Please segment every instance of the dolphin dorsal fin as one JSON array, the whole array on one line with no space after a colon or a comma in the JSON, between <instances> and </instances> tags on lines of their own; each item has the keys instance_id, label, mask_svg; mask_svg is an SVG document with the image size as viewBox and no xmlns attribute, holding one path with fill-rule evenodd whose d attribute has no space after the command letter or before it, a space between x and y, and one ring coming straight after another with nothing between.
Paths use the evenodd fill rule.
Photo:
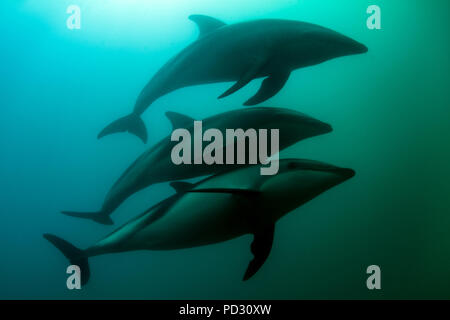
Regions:
<instances>
[{"instance_id":1,"label":"dolphin dorsal fin","mask_svg":"<svg viewBox=\"0 0 450 320\"><path fill-rule=\"evenodd\" d=\"M226 25L225 23L217 19L204 15L190 15L189 18L191 21L195 22L200 31L199 38L200 38L209 33L221 27Z\"/></svg>"},{"instance_id":2,"label":"dolphin dorsal fin","mask_svg":"<svg viewBox=\"0 0 450 320\"><path fill-rule=\"evenodd\" d=\"M190 189L193 188L194 184L193 183L178 181L174 181L176 182L171 182L170 185L177 193L182 193L186 192Z\"/></svg>"},{"instance_id":3,"label":"dolphin dorsal fin","mask_svg":"<svg viewBox=\"0 0 450 320\"><path fill-rule=\"evenodd\" d=\"M180 113L170 111L165 113L167 117L171 123L174 130L180 128L187 128L193 125L194 119L188 116L184 115Z\"/></svg>"},{"instance_id":4,"label":"dolphin dorsal fin","mask_svg":"<svg viewBox=\"0 0 450 320\"><path fill-rule=\"evenodd\" d=\"M261 194L262 193L258 190L248 189L228 188L207 188L203 189L193 189L188 191L188 192L199 193L225 193L244 196L256 196Z\"/></svg>"}]
</instances>

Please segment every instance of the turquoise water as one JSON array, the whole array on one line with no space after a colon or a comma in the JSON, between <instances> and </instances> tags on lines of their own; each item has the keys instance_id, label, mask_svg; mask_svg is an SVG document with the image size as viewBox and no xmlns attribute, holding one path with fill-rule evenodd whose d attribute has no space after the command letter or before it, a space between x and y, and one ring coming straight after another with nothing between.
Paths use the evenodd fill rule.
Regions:
<instances>
[{"instance_id":1,"label":"turquoise water","mask_svg":"<svg viewBox=\"0 0 450 320\"><path fill-rule=\"evenodd\" d=\"M2 278L0 298L53 298L68 299L87 298L212 299L387 298L450 298L449 169L450 100L449 96L450 46L448 13L449 1L363 0L348 1L314 0L241 1L172 0L135 1L115 0L45 0L7 1L0 3L0 20L3 44L0 51L1 93L0 139L1 155L0 177ZM149 144L144 146L137 138L123 134L96 140L97 133L111 121L130 112L140 91L154 73L172 56L196 39L198 31L187 17L194 13L211 15L229 23L262 18L283 18L317 23L356 39L369 47L367 54L336 59L317 66L295 71L281 92L261 105L296 109L333 125L332 133L301 142L282 152L280 156L309 158L355 169L357 174L353 179L331 190L278 221L272 253L257 275L247 283L240 280L251 257L250 249L251 235L213 246L167 252L135 252L91 258L91 282L81 291L70 291L65 287L67 260L41 237L44 232L54 233L83 248L111 232L113 228L61 215L60 210L92 211L99 208L108 189L136 157L172 130L164 111L178 111L199 119L239 107L258 89L259 79L226 99L215 99L231 85L224 83L185 88L158 99L142 116L149 129ZM149 187L123 204L113 216L117 227L144 209L174 193L165 183ZM366 287L366 267L373 264L380 265L382 274L382 291L369 291ZM382 30L368 30L366 8L372 4L380 5L382 15ZM82 15L81 30L68 30L66 8L71 4L80 5Z\"/></svg>"}]
</instances>

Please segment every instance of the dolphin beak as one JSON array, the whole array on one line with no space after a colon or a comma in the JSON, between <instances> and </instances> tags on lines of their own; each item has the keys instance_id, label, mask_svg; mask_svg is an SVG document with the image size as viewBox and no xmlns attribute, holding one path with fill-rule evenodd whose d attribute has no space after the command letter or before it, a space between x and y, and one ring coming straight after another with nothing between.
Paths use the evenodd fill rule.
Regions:
<instances>
[{"instance_id":1,"label":"dolphin beak","mask_svg":"<svg viewBox=\"0 0 450 320\"><path fill-rule=\"evenodd\" d=\"M322 134L328 133L332 131L333 131L333 129L331 125L325 122L320 121L320 120L310 118L310 125L315 129L313 130L317 131Z\"/></svg>"},{"instance_id":2,"label":"dolphin beak","mask_svg":"<svg viewBox=\"0 0 450 320\"><path fill-rule=\"evenodd\" d=\"M325 133L329 133L329 132L333 131L333 129L331 125L323 122L321 123L322 127L323 128Z\"/></svg>"},{"instance_id":3,"label":"dolphin beak","mask_svg":"<svg viewBox=\"0 0 450 320\"><path fill-rule=\"evenodd\" d=\"M368 52L368 47L365 45L353 39L349 38L349 47L353 54L362 54Z\"/></svg>"},{"instance_id":4,"label":"dolphin beak","mask_svg":"<svg viewBox=\"0 0 450 320\"><path fill-rule=\"evenodd\" d=\"M314 129L311 129L315 132L317 132L320 134L325 134L333 131L333 129L331 125L327 123L320 121L316 120L318 121L311 122L311 127Z\"/></svg>"},{"instance_id":5,"label":"dolphin beak","mask_svg":"<svg viewBox=\"0 0 450 320\"><path fill-rule=\"evenodd\" d=\"M356 174L354 170L349 168L341 168L336 171L346 180L347 180L351 178Z\"/></svg>"},{"instance_id":6,"label":"dolphin beak","mask_svg":"<svg viewBox=\"0 0 450 320\"><path fill-rule=\"evenodd\" d=\"M361 43L358 43L358 48L359 46L358 51L360 53L364 53L368 52L368 47Z\"/></svg>"}]
</instances>

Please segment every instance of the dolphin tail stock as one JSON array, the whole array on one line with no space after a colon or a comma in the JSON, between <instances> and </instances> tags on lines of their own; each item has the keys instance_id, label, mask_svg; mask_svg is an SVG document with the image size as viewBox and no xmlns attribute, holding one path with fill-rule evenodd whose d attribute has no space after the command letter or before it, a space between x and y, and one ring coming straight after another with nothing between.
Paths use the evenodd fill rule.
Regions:
<instances>
[{"instance_id":1,"label":"dolphin tail stock","mask_svg":"<svg viewBox=\"0 0 450 320\"><path fill-rule=\"evenodd\" d=\"M89 279L90 275L90 270L89 268L88 259L83 250L79 249L68 242L54 235L50 234L43 234L43 237L51 243L69 260L71 265L76 265L80 268L81 272L81 284L83 285L87 283Z\"/></svg>"},{"instance_id":2,"label":"dolphin tail stock","mask_svg":"<svg viewBox=\"0 0 450 320\"><path fill-rule=\"evenodd\" d=\"M73 217L86 219L90 219L98 223L105 225L110 225L114 224L113 220L111 219L109 215L101 211L95 212L77 212L67 211L63 211L60 213Z\"/></svg>"},{"instance_id":3,"label":"dolphin tail stock","mask_svg":"<svg viewBox=\"0 0 450 320\"><path fill-rule=\"evenodd\" d=\"M99 139L107 135L120 132L128 132L138 137L145 143L147 142L147 130L145 125L141 118L138 114L132 113L124 117L118 119L107 126L98 134L97 138Z\"/></svg>"}]
</instances>

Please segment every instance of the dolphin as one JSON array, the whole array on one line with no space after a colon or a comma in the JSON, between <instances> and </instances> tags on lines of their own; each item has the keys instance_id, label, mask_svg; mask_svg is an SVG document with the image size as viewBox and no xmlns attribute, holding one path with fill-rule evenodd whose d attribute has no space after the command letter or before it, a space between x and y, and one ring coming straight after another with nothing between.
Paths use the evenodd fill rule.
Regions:
<instances>
[{"instance_id":1,"label":"dolphin","mask_svg":"<svg viewBox=\"0 0 450 320\"><path fill-rule=\"evenodd\" d=\"M184 182L172 182L177 193L155 205L85 250L81 250L64 240L51 234L44 234L45 238L55 246L69 259L70 263L80 267L82 284L87 283L90 274L88 262L89 257L107 254L138 250L175 250L213 244L230 240L246 234L254 234L251 250L254 256L247 268L243 280L247 280L255 274L264 263L271 250L276 222L285 215L329 189L353 177L355 173L352 169L342 168L316 161L296 159L279 160L280 171L277 175L263 176L259 175L260 165L249 166L226 172L207 178L195 184Z\"/></svg>"},{"instance_id":2,"label":"dolphin","mask_svg":"<svg viewBox=\"0 0 450 320\"><path fill-rule=\"evenodd\" d=\"M183 180L213 174L223 170L230 170L241 165L209 165L205 164L187 165L175 165L171 159L172 148L178 143L172 141L168 136L144 153L122 174L109 191L100 210L96 212L83 212L62 211L67 215L82 218L86 218L102 224L113 224L110 215L120 204L133 194L144 188L156 183L177 180ZM279 147L280 151L301 140L330 132L333 128L328 124L296 111L282 108L260 107L233 110L204 119L202 123L204 130L215 128L221 131L224 136L225 129L238 127L244 130L251 128L256 129L279 129ZM194 129L193 125L194 119L176 112L167 112L166 114L172 124L173 128L184 128L193 133Z\"/></svg>"},{"instance_id":3,"label":"dolphin","mask_svg":"<svg viewBox=\"0 0 450 320\"><path fill-rule=\"evenodd\" d=\"M137 136L145 143L147 139L147 130L141 118L142 113L158 98L180 88L202 84L222 82L236 82L218 98L223 98L237 91L254 79L265 77L258 92L244 104L248 106L258 104L275 95L285 84L293 70L318 64L334 58L364 53L368 51L366 46L333 30L309 23L296 21L273 19L256 20L229 25L214 18L202 15L192 15L188 18L196 23L200 31L199 38L167 62L153 77L143 89L137 99L132 113L111 123L99 133L98 138L114 133L127 131Z\"/></svg>"}]
</instances>

